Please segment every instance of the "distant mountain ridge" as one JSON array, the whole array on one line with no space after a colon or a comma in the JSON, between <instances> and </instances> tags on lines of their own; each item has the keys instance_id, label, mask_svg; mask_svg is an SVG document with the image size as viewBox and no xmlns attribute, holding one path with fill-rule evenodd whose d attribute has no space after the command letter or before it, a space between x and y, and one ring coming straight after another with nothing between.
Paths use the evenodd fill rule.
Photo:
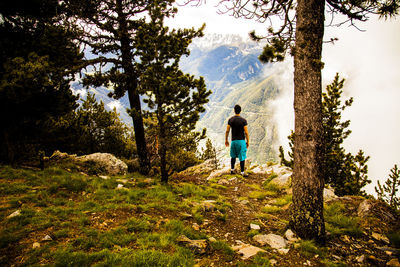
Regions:
<instances>
[{"instance_id":1,"label":"distant mountain ridge","mask_svg":"<svg viewBox=\"0 0 400 267\"><path fill-rule=\"evenodd\" d=\"M275 160L277 156L277 133L273 116L272 102L279 93L279 89L273 76L265 77L266 70L271 69L273 65L264 65L257 59L262 50L262 44L244 39L238 35L230 35L214 34L195 39L190 46L191 54L187 57L181 58L180 67L186 73L204 77L208 89L212 91L209 102L206 106L206 111L202 114L197 128L207 128L207 133L216 146L223 146L226 123L229 117L233 115L233 106L239 103L242 107L242 115L248 120L251 143L249 150L249 158L256 162L263 163L268 160ZM96 99L103 101L108 109L116 108L125 124L132 125L132 121L126 111L129 106L127 95L118 100L112 99L107 96L110 89L104 88L91 88L91 92L96 94ZM78 92L82 89L75 82L74 91Z\"/></svg>"}]
</instances>

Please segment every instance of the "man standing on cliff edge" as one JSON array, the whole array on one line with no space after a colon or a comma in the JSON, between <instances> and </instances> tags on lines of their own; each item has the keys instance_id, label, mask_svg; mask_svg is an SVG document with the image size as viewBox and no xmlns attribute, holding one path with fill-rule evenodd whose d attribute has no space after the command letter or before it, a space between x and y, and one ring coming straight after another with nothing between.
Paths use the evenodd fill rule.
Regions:
<instances>
[{"instance_id":1,"label":"man standing on cliff edge","mask_svg":"<svg viewBox=\"0 0 400 267\"><path fill-rule=\"evenodd\" d=\"M225 143L226 147L229 147L229 143L228 138L231 127L232 129L232 139L230 148L231 164L231 174L234 174L236 158L239 158L240 163L241 173L244 178L248 176L244 171L247 148L249 147L249 137L247 123L246 119L240 116L241 108L239 105L235 105L234 109L235 115L229 119L226 131L225 139Z\"/></svg>"}]
</instances>

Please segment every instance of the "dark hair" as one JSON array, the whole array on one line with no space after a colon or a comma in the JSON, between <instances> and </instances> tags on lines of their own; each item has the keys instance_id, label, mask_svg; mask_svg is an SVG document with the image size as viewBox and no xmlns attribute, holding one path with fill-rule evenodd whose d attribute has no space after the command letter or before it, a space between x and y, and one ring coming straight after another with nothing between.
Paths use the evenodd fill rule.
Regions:
<instances>
[{"instance_id":1,"label":"dark hair","mask_svg":"<svg viewBox=\"0 0 400 267\"><path fill-rule=\"evenodd\" d=\"M240 114L241 110L241 109L240 105L235 105L234 109L235 113L236 114Z\"/></svg>"}]
</instances>

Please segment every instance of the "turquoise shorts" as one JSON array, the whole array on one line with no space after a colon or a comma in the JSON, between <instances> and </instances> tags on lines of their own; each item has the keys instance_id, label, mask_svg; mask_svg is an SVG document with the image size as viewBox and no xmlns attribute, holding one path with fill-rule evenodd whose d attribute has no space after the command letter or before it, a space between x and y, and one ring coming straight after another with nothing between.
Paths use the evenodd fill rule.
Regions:
<instances>
[{"instance_id":1,"label":"turquoise shorts","mask_svg":"<svg viewBox=\"0 0 400 267\"><path fill-rule=\"evenodd\" d=\"M233 140L231 143L230 150L230 154L231 158L239 158L239 161L244 161L246 158L246 154L247 150L246 141L244 140Z\"/></svg>"}]
</instances>

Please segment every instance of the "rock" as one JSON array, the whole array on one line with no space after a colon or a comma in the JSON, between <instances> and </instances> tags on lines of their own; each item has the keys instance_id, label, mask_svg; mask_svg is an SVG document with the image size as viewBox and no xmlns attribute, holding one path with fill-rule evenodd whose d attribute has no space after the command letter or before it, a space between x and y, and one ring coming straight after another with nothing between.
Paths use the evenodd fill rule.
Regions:
<instances>
[{"instance_id":1,"label":"rock","mask_svg":"<svg viewBox=\"0 0 400 267\"><path fill-rule=\"evenodd\" d=\"M275 164L277 165L274 165L267 167L267 172L272 173L274 173L278 175L279 176L281 176L288 173L292 173L292 169L288 167L279 165L280 164Z\"/></svg>"},{"instance_id":2,"label":"rock","mask_svg":"<svg viewBox=\"0 0 400 267\"><path fill-rule=\"evenodd\" d=\"M292 174L290 171L289 173L287 173L280 175L277 177L271 180L271 183L273 183L283 188L290 187L291 182L290 178Z\"/></svg>"},{"instance_id":3,"label":"rock","mask_svg":"<svg viewBox=\"0 0 400 267\"><path fill-rule=\"evenodd\" d=\"M95 153L91 154L82 156L75 158L79 161L84 162L91 162L95 164L97 168L110 175L116 175L120 174L125 175L127 172L128 168L127 164L113 155L109 153Z\"/></svg>"},{"instance_id":4,"label":"rock","mask_svg":"<svg viewBox=\"0 0 400 267\"><path fill-rule=\"evenodd\" d=\"M362 202L361 202L358 208L357 213L359 217L368 217L366 216L370 215L372 207L373 207L373 202L371 200L367 199L366 199Z\"/></svg>"},{"instance_id":5,"label":"rock","mask_svg":"<svg viewBox=\"0 0 400 267\"><path fill-rule=\"evenodd\" d=\"M398 249L390 247L378 247L376 248L382 251L389 252L391 252L391 254L400 255L400 249Z\"/></svg>"},{"instance_id":6,"label":"rock","mask_svg":"<svg viewBox=\"0 0 400 267\"><path fill-rule=\"evenodd\" d=\"M253 230L260 230L260 226L256 224L251 223L250 225L250 229Z\"/></svg>"},{"instance_id":7,"label":"rock","mask_svg":"<svg viewBox=\"0 0 400 267\"><path fill-rule=\"evenodd\" d=\"M50 156L50 160L57 161L73 158L77 158L76 157L75 153L74 155L70 155L67 153L59 152L61 151L57 150L51 155L53 156Z\"/></svg>"},{"instance_id":8,"label":"rock","mask_svg":"<svg viewBox=\"0 0 400 267\"><path fill-rule=\"evenodd\" d=\"M201 230L200 229L200 227L197 223L193 223L192 226L193 229L197 231Z\"/></svg>"},{"instance_id":9,"label":"rock","mask_svg":"<svg viewBox=\"0 0 400 267\"><path fill-rule=\"evenodd\" d=\"M180 235L176 240L177 242L182 244L191 249L197 254L203 254L206 252L207 244L207 240L192 240L185 236L186 235Z\"/></svg>"},{"instance_id":10,"label":"rock","mask_svg":"<svg viewBox=\"0 0 400 267\"><path fill-rule=\"evenodd\" d=\"M372 235L372 236L375 240L383 242L387 244L391 243L390 242L388 238L387 237L377 233L373 232Z\"/></svg>"},{"instance_id":11,"label":"rock","mask_svg":"<svg viewBox=\"0 0 400 267\"><path fill-rule=\"evenodd\" d=\"M297 242L299 240L291 229L288 229L285 233L285 235L284 235L287 240L291 243L293 242Z\"/></svg>"},{"instance_id":12,"label":"rock","mask_svg":"<svg viewBox=\"0 0 400 267\"><path fill-rule=\"evenodd\" d=\"M124 189L124 185L122 184L118 184L116 189Z\"/></svg>"},{"instance_id":13,"label":"rock","mask_svg":"<svg viewBox=\"0 0 400 267\"><path fill-rule=\"evenodd\" d=\"M230 182L228 180L224 179L220 179L217 183L217 184L224 185L228 185Z\"/></svg>"},{"instance_id":14,"label":"rock","mask_svg":"<svg viewBox=\"0 0 400 267\"><path fill-rule=\"evenodd\" d=\"M238 203L244 206L248 205L250 203L249 200L245 199L237 201L240 202Z\"/></svg>"},{"instance_id":15,"label":"rock","mask_svg":"<svg viewBox=\"0 0 400 267\"><path fill-rule=\"evenodd\" d=\"M324 201L328 201L338 197L334 194L334 189L330 188L324 188L323 193L323 195Z\"/></svg>"},{"instance_id":16,"label":"rock","mask_svg":"<svg viewBox=\"0 0 400 267\"><path fill-rule=\"evenodd\" d=\"M109 153L95 153L87 155L77 157L76 155L70 155L66 153L63 153L59 151L55 151L49 160L58 161L71 161L84 168L88 165L92 168L96 169L96 172L104 174L112 175L116 175L120 174L124 175L127 173L128 167L126 163L117 158L113 155Z\"/></svg>"},{"instance_id":17,"label":"rock","mask_svg":"<svg viewBox=\"0 0 400 267\"><path fill-rule=\"evenodd\" d=\"M266 164L262 164L264 165L258 166L256 167L251 170L254 174L265 174L267 172L267 168Z\"/></svg>"},{"instance_id":18,"label":"rock","mask_svg":"<svg viewBox=\"0 0 400 267\"><path fill-rule=\"evenodd\" d=\"M209 237L208 240L213 243L218 241L215 239L217 238L212 237Z\"/></svg>"},{"instance_id":19,"label":"rock","mask_svg":"<svg viewBox=\"0 0 400 267\"><path fill-rule=\"evenodd\" d=\"M120 183L124 184L128 183L128 180L126 179L117 179L116 181Z\"/></svg>"},{"instance_id":20,"label":"rock","mask_svg":"<svg viewBox=\"0 0 400 267\"><path fill-rule=\"evenodd\" d=\"M47 235L41 240L44 241L51 241L54 240L50 237L52 236Z\"/></svg>"},{"instance_id":21,"label":"rock","mask_svg":"<svg viewBox=\"0 0 400 267\"><path fill-rule=\"evenodd\" d=\"M10 218L8 219L15 217L16 217L21 215L21 211L19 210L17 210L11 214L6 218Z\"/></svg>"},{"instance_id":22,"label":"rock","mask_svg":"<svg viewBox=\"0 0 400 267\"><path fill-rule=\"evenodd\" d=\"M260 244L262 246L266 245L267 244L271 247L275 249L282 249L286 247L287 243L287 241L282 237L278 235L273 234L269 234L267 235L257 235L253 237L253 240Z\"/></svg>"},{"instance_id":23,"label":"rock","mask_svg":"<svg viewBox=\"0 0 400 267\"><path fill-rule=\"evenodd\" d=\"M206 180L208 181L215 178L230 174L230 168L228 167L225 168L220 170L215 170L212 172L211 173Z\"/></svg>"},{"instance_id":24,"label":"rock","mask_svg":"<svg viewBox=\"0 0 400 267\"><path fill-rule=\"evenodd\" d=\"M201 206L202 206L204 211L215 211L216 209L215 205L213 204L217 202L214 200L204 200L203 202L202 200Z\"/></svg>"},{"instance_id":25,"label":"rock","mask_svg":"<svg viewBox=\"0 0 400 267\"><path fill-rule=\"evenodd\" d=\"M179 214L182 219L189 219L193 217L192 215L187 213L182 212L180 213Z\"/></svg>"},{"instance_id":26,"label":"rock","mask_svg":"<svg viewBox=\"0 0 400 267\"><path fill-rule=\"evenodd\" d=\"M187 169L181 172L181 174L186 175L191 175L205 173L209 173L215 170L215 165L213 159L209 159L200 164L190 167Z\"/></svg>"},{"instance_id":27,"label":"rock","mask_svg":"<svg viewBox=\"0 0 400 267\"><path fill-rule=\"evenodd\" d=\"M242 259L245 260L255 255L259 252L264 252L266 251L262 249L251 245L249 244L241 244L237 246L232 247L235 252L236 250L238 254L242 255Z\"/></svg>"},{"instance_id":28,"label":"rock","mask_svg":"<svg viewBox=\"0 0 400 267\"><path fill-rule=\"evenodd\" d=\"M391 259L390 261L386 263L386 266L395 267L400 267L400 264L398 259Z\"/></svg>"},{"instance_id":29,"label":"rock","mask_svg":"<svg viewBox=\"0 0 400 267\"><path fill-rule=\"evenodd\" d=\"M287 254L289 251L289 249L288 249L280 248L282 249L278 249L278 252L281 254Z\"/></svg>"},{"instance_id":30,"label":"rock","mask_svg":"<svg viewBox=\"0 0 400 267\"><path fill-rule=\"evenodd\" d=\"M38 248L40 248L40 243L38 242L34 242L32 247L33 249Z\"/></svg>"},{"instance_id":31,"label":"rock","mask_svg":"<svg viewBox=\"0 0 400 267\"><path fill-rule=\"evenodd\" d=\"M110 176L102 175L97 176L105 180L109 179L109 177Z\"/></svg>"},{"instance_id":32,"label":"rock","mask_svg":"<svg viewBox=\"0 0 400 267\"><path fill-rule=\"evenodd\" d=\"M365 255L362 255L356 258L356 259L358 263L363 263L365 260Z\"/></svg>"}]
</instances>

